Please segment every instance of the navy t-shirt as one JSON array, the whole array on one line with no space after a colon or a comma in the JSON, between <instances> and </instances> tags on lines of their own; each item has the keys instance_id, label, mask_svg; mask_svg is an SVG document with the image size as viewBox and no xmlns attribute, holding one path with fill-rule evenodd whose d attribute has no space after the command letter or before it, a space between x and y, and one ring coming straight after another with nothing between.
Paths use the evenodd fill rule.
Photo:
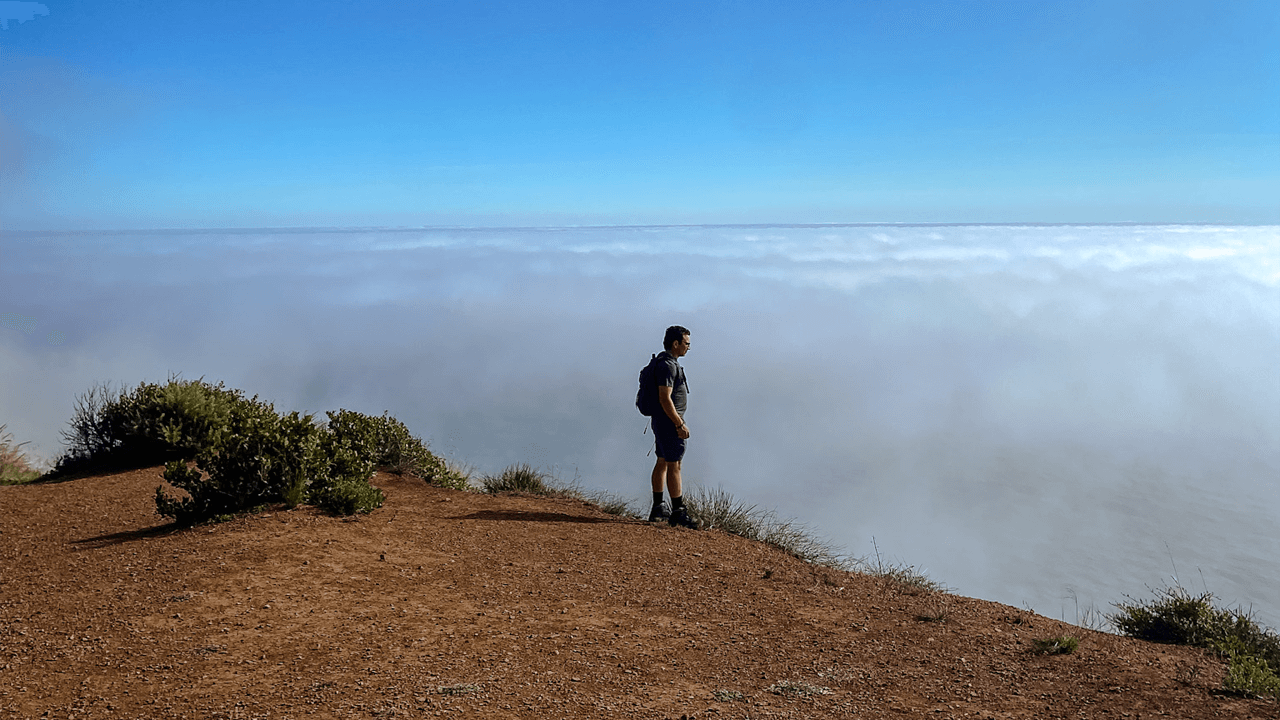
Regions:
<instances>
[{"instance_id":1,"label":"navy t-shirt","mask_svg":"<svg viewBox=\"0 0 1280 720\"><path fill-rule=\"evenodd\" d=\"M656 386L663 386L672 387L671 399L678 413L682 416L686 410L688 389L683 369L676 358L663 351L658 357L654 367L654 378ZM660 407L655 416L667 417Z\"/></svg>"}]
</instances>

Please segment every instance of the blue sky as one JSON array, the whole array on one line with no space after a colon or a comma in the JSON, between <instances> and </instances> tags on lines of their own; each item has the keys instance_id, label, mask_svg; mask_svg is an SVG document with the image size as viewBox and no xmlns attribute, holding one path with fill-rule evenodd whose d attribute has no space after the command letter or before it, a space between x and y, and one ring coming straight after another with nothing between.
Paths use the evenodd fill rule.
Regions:
<instances>
[{"instance_id":1,"label":"blue sky","mask_svg":"<svg viewBox=\"0 0 1280 720\"><path fill-rule=\"evenodd\" d=\"M0 2L0 16L13 18L0 33L0 228L107 228L800 222L1280 222L1280 3L1077 1L841 2L129 2L51 0L41 4Z\"/></svg>"}]
</instances>

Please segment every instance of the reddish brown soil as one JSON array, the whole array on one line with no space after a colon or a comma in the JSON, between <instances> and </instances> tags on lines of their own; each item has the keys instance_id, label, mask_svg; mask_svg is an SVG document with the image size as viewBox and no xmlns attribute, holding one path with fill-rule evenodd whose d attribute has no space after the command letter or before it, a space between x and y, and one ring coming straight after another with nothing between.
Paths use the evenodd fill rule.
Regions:
<instances>
[{"instance_id":1,"label":"reddish brown soil","mask_svg":"<svg viewBox=\"0 0 1280 720\"><path fill-rule=\"evenodd\" d=\"M7 718L681 718L1203 718L1275 718L1277 703L1220 696L1222 664L1196 650L1155 645L1083 630L1000 604L950 595L913 595L879 579L811 567L768 547L714 531L694 532L614 518L578 501L521 496L487 496L428 487L414 478L378 475L386 506L360 519L331 518L311 508L265 512L223 524L173 531L155 514L152 496L161 479L159 468L53 484L0 488L0 717ZM1031 653L1032 641L1063 634L1080 637L1076 654L1051 656Z\"/></svg>"}]
</instances>

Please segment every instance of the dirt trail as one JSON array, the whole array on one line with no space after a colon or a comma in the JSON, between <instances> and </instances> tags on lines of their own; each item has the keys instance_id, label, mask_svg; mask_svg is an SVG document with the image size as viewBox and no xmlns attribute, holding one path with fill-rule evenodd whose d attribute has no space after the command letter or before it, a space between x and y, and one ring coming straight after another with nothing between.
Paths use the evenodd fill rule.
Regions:
<instances>
[{"instance_id":1,"label":"dirt trail","mask_svg":"<svg viewBox=\"0 0 1280 720\"><path fill-rule=\"evenodd\" d=\"M521 496L488 496L429 487L414 478L380 474L374 480L387 494L385 507L358 519L332 518L311 508L266 512L218 525L173 531L154 513L160 467L57 484L0 488L0 718L682 718L1276 718L1278 703L1219 696L1222 664L1193 649L1158 646L1076 628L1008 606L951 595L912 595L874 578L811 567L774 549L718 532L692 532L615 518L579 501ZM1031 653L1033 640L1069 633L1081 638L1075 655L1045 656Z\"/></svg>"}]
</instances>

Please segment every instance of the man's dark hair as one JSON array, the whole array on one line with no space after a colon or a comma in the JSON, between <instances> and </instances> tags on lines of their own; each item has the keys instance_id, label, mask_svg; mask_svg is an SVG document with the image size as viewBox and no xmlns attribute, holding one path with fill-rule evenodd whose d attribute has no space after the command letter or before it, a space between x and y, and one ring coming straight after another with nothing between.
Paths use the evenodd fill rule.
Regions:
<instances>
[{"instance_id":1,"label":"man's dark hair","mask_svg":"<svg viewBox=\"0 0 1280 720\"><path fill-rule=\"evenodd\" d=\"M666 329L664 337L664 349L670 351L671 347L676 341L681 340L684 336L692 334L688 329L678 325L673 325Z\"/></svg>"}]
</instances>

